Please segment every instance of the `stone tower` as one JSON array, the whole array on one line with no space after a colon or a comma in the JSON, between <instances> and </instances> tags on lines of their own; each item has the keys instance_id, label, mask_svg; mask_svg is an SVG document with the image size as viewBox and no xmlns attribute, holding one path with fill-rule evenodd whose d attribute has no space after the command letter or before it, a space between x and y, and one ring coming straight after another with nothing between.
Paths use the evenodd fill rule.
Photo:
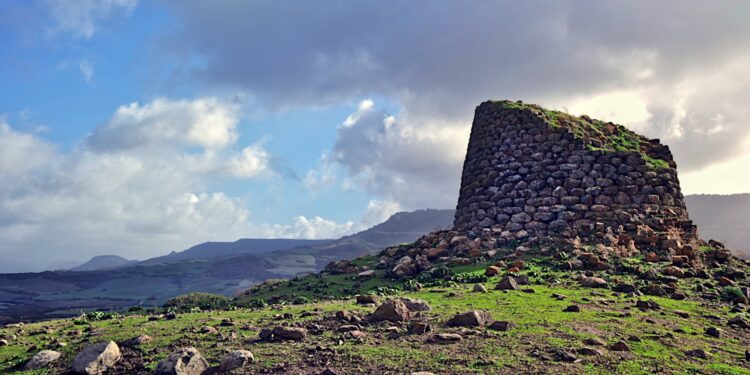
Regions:
<instances>
[{"instance_id":1,"label":"stone tower","mask_svg":"<svg viewBox=\"0 0 750 375\"><path fill-rule=\"evenodd\" d=\"M684 244L697 240L696 230L688 216L677 176L676 165L668 148L657 140L645 138L619 125L545 109L538 106L509 101L489 101L477 106L463 170L460 193L454 223L455 229L463 232L488 233L504 238L519 239L536 237L579 238L585 242L597 242L606 236L627 239L639 247L675 253Z\"/></svg>"}]
</instances>

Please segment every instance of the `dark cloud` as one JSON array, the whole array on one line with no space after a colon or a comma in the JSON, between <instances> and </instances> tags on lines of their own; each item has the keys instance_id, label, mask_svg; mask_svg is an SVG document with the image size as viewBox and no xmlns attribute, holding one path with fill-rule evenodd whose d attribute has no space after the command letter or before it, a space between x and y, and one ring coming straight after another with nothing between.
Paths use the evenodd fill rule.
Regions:
<instances>
[{"instance_id":1,"label":"dark cloud","mask_svg":"<svg viewBox=\"0 0 750 375\"><path fill-rule=\"evenodd\" d=\"M468 126L473 107L487 98L519 98L535 102L564 104L572 98L618 90L640 89L654 119L643 131L654 137L667 137L685 170L700 168L733 156L747 137L746 113L736 110L749 100L748 85L741 89L713 87L714 97L702 97L700 86L686 95L673 87L690 84L702 75L725 68L726 62L747 58L750 45L750 3L739 1L633 1L625 2L573 1L546 2L490 1L467 3L451 1L337 1L321 4L302 1L228 1L218 5L207 1L168 1L181 23L180 32L164 41L163 50L175 55L202 56L207 63L193 73L209 85L224 85L246 89L268 106L280 108L329 103L378 95L395 99L413 119L454 120L454 126ZM705 134L706 119L718 117L727 122L720 133ZM680 137L669 132L670 123L660 122L681 115L685 129ZM692 154L698 141L705 146L699 157ZM674 109L679 101L685 102L683 116Z\"/></svg>"}]
</instances>

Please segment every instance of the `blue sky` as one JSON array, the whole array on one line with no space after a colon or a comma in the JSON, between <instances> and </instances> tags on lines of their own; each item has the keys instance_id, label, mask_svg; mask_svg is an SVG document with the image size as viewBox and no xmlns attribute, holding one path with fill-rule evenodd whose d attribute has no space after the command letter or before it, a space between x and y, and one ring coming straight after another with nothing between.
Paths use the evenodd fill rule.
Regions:
<instances>
[{"instance_id":1,"label":"blue sky","mask_svg":"<svg viewBox=\"0 0 750 375\"><path fill-rule=\"evenodd\" d=\"M750 85L746 67L750 64L750 6L744 1L725 1L720 8L696 1L610 3L561 1L544 5L491 0L470 8L453 1L432 1L429 7L414 1L310 2L153 0L0 0L0 255L5 261L0 272L48 269L72 265L97 254L112 253L140 260L205 241L257 237L333 238L367 228L399 210L454 207L473 108L489 98L519 99L618 122L670 144L679 165L685 193L736 193L750 191L750 138L748 132Z\"/></svg>"}]
</instances>

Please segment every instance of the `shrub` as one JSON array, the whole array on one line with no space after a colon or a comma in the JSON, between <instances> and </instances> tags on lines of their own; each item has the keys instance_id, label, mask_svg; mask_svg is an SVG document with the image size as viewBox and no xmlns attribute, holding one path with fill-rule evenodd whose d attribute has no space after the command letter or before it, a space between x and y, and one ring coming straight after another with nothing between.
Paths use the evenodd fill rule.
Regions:
<instances>
[{"instance_id":1,"label":"shrub","mask_svg":"<svg viewBox=\"0 0 750 375\"><path fill-rule=\"evenodd\" d=\"M734 300L739 297L743 296L743 294L739 287L729 286L728 287L724 287L721 292L721 298L726 301L730 301Z\"/></svg>"},{"instance_id":2,"label":"shrub","mask_svg":"<svg viewBox=\"0 0 750 375\"><path fill-rule=\"evenodd\" d=\"M207 310L224 309L230 304L230 299L224 296L208 293L198 292L200 293L192 293L175 297L170 299L165 302L164 307L170 309L177 311L189 311L194 308L198 308L202 310Z\"/></svg>"}]
</instances>

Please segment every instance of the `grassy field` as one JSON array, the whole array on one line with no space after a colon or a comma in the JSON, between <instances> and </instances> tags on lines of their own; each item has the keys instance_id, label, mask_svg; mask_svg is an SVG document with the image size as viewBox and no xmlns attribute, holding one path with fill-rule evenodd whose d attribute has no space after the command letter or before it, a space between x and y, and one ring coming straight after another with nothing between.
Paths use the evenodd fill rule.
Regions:
<instances>
[{"instance_id":1,"label":"grassy field","mask_svg":"<svg viewBox=\"0 0 750 375\"><path fill-rule=\"evenodd\" d=\"M472 292L473 283L457 283L423 288L417 291L404 291L404 286L380 277L361 282L349 275L308 276L280 286L256 289L246 300L271 299L283 295L290 301L299 296L314 301L321 295L339 299L294 305L280 304L257 309L239 308L223 311L183 313L173 320L150 321L147 315L131 315L103 321L61 320L26 325L21 328L2 328L0 335L19 337L0 349L0 372L12 373L38 350L49 348L62 351L65 355L57 367L39 373L57 373L66 368L83 344L108 340L123 341L142 334L154 337L152 342L136 349L145 372L149 372L174 349L188 345L198 348L212 365L217 365L226 350L243 348L253 352L258 360L244 373L318 373L327 366L341 373L362 373L401 374L413 371L429 371L439 374L563 373L568 374L750 374L744 354L750 339L747 330L727 326L726 321L735 315L728 305L688 299L680 301L656 297L630 297L602 289L581 288L567 274L531 264L522 273L530 275L531 284L515 291L493 291L497 276L485 282L489 293ZM431 323L434 332L421 335L406 334L406 326L395 325L403 334L396 337L389 336L388 325L361 323L361 330L367 333L367 338L354 339L336 329L342 325L333 317L336 311L345 310L364 316L374 310L374 306L359 306L348 296L354 293L374 292L386 290L389 294L424 300L433 308L420 318ZM511 321L518 326L506 333L483 329L448 328L444 323L454 315L472 309L488 310L495 320ZM261 342L257 340L260 329L274 327L282 324L324 327L300 342ZM459 332L465 339L453 344L427 343L433 333ZM602 355L577 355L575 363L558 359L560 351L576 353L583 347L597 348ZM662 307L657 310L641 310L634 307L637 299L653 300ZM485 265L456 267L452 271L482 275ZM685 351L702 348L708 355L706 360L690 356ZM629 351L609 350L608 345L620 341L627 343ZM721 339L704 333L709 326L722 329ZM603 346L585 345L584 339L601 339ZM580 306L581 312L563 312L571 303ZM223 328L220 324L226 317L235 322L234 326ZM217 333L199 333L204 326L216 327Z\"/></svg>"}]
</instances>

